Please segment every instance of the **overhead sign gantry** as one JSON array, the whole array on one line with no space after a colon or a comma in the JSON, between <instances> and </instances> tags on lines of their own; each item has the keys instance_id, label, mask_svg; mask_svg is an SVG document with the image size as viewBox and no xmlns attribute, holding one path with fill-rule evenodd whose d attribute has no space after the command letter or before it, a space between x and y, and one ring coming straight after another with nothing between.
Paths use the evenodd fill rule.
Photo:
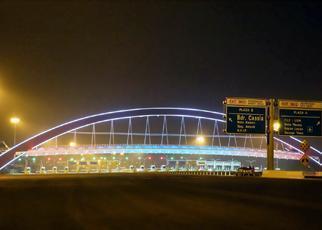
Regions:
<instances>
[{"instance_id":1,"label":"overhead sign gantry","mask_svg":"<svg viewBox=\"0 0 322 230\"><path fill-rule=\"evenodd\" d=\"M322 102L313 102L290 100L261 99L246 98L228 98L224 101L226 114L226 132L230 134L266 134L267 140L267 170L274 170L274 131L280 135L297 136L322 136L322 130L321 126L322 120ZM278 130L274 130L274 123L281 127ZM275 116L275 110L279 110L277 116Z\"/></svg>"}]
</instances>

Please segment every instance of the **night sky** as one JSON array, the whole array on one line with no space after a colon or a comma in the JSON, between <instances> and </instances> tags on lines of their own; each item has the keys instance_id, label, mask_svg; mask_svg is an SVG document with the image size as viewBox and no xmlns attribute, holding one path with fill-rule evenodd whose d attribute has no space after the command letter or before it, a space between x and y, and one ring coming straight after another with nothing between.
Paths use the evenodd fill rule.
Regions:
<instances>
[{"instance_id":1,"label":"night sky","mask_svg":"<svg viewBox=\"0 0 322 230\"><path fill-rule=\"evenodd\" d=\"M255 1L166 1L48 1L0 1L0 139L12 143L12 128L8 122L11 115L15 114L21 117L22 123L18 130L20 140L34 133L75 118L90 114L118 109L148 106L178 106L222 110L222 100L227 96L302 99L322 100L322 5L316 1L263 2Z\"/></svg>"}]
</instances>

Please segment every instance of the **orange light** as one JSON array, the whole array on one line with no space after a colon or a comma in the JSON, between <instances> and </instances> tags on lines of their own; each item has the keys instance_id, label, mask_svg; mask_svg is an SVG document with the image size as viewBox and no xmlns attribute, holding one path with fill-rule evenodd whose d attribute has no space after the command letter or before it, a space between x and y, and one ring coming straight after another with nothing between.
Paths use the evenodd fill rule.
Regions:
<instances>
[{"instance_id":1,"label":"orange light","mask_svg":"<svg viewBox=\"0 0 322 230\"><path fill-rule=\"evenodd\" d=\"M205 142L205 137L203 136L197 136L196 139L196 143L200 145L204 144Z\"/></svg>"},{"instance_id":2,"label":"orange light","mask_svg":"<svg viewBox=\"0 0 322 230\"><path fill-rule=\"evenodd\" d=\"M76 143L74 142L70 142L69 145L71 147L75 147L76 145Z\"/></svg>"},{"instance_id":3,"label":"orange light","mask_svg":"<svg viewBox=\"0 0 322 230\"><path fill-rule=\"evenodd\" d=\"M277 132L279 131L281 127L281 123L278 121L274 121L273 125L273 129L276 133Z\"/></svg>"},{"instance_id":4,"label":"orange light","mask_svg":"<svg viewBox=\"0 0 322 230\"><path fill-rule=\"evenodd\" d=\"M20 118L16 117L12 117L11 119L10 117L10 121L11 123L16 125L16 124L20 123Z\"/></svg>"}]
</instances>

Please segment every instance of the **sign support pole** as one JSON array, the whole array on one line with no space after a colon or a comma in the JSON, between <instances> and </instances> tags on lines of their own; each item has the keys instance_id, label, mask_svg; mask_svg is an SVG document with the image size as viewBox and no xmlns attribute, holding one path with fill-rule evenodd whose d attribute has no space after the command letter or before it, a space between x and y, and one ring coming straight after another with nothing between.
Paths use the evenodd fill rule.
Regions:
<instances>
[{"instance_id":1,"label":"sign support pole","mask_svg":"<svg viewBox=\"0 0 322 230\"><path fill-rule=\"evenodd\" d=\"M273 128L274 124L275 110L275 101L274 99L270 99L269 102L268 116L267 135L267 170L274 170L274 130Z\"/></svg>"}]
</instances>

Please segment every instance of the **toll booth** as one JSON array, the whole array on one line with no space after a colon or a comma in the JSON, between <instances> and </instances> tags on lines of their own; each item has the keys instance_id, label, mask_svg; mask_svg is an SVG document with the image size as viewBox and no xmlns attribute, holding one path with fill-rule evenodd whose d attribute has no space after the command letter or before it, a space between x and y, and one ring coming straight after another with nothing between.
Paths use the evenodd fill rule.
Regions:
<instances>
[{"instance_id":1,"label":"toll booth","mask_svg":"<svg viewBox=\"0 0 322 230\"><path fill-rule=\"evenodd\" d=\"M78 170L76 171L81 172L87 172L88 170L88 165L87 161L79 161L78 166Z\"/></svg>"},{"instance_id":2,"label":"toll booth","mask_svg":"<svg viewBox=\"0 0 322 230\"><path fill-rule=\"evenodd\" d=\"M68 162L67 168L68 167L69 168L69 172L75 172L73 173L77 172L77 162L75 160L71 160L69 161Z\"/></svg>"},{"instance_id":3,"label":"toll booth","mask_svg":"<svg viewBox=\"0 0 322 230\"><path fill-rule=\"evenodd\" d=\"M229 161L211 160L198 160L197 163L198 168L199 166L199 170L219 171L236 171L240 166L241 168L241 162L237 161Z\"/></svg>"},{"instance_id":4,"label":"toll booth","mask_svg":"<svg viewBox=\"0 0 322 230\"><path fill-rule=\"evenodd\" d=\"M237 161L221 161L215 160L214 163L214 167L215 171L237 171L238 168L241 167L241 162Z\"/></svg>"},{"instance_id":5,"label":"toll booth","mask_svg":"<svg viewBox=\"0 0 322 230\"><path fill-rule=\"evenodd\" d=\"M199 170L205 170L207 166L206 163L206 161L204 160L198 160L197 159L196 164Z\"/></svg>"},{"instance_id":6,"label":"toll booth","mask_svg":"<svg viewBox=\"0 0 322 230\"><path fill-rule=\"evenodd\" d=\"M95 160L89 162L89 172L98 172L99 170L98 160L97 162L96 160L94 161Z\"/></svg>"}]
</instances>

